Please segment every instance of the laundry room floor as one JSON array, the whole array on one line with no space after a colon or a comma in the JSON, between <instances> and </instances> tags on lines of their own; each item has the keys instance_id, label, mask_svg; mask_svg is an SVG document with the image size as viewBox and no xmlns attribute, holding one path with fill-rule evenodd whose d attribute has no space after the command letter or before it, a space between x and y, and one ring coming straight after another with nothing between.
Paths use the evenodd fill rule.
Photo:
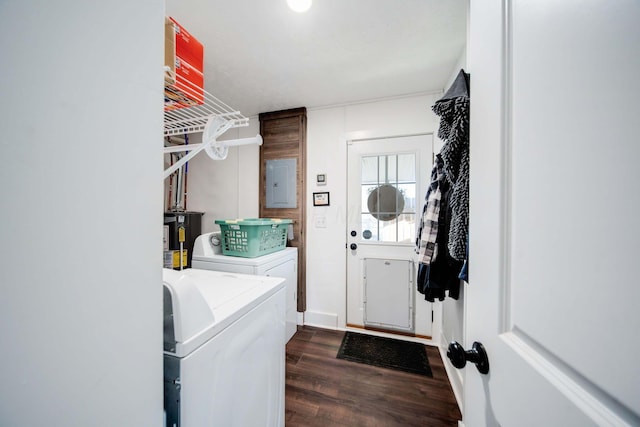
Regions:
<instances>
[{"instance_id":1,"label":"laundry room floor","mask_svg":"<svg viewBox=\"0 0 640 427\"><path fill-rule=\"evenodd\" d=\"M346 332L301 326L286 346L286 389L285 418L287 427L376 426L386 427L401 426L419 426L424 427L457 426L461 416L437 347L427 346L427 354L433 377L372 366L335 358Z\"/></svg>"}]
</instances>

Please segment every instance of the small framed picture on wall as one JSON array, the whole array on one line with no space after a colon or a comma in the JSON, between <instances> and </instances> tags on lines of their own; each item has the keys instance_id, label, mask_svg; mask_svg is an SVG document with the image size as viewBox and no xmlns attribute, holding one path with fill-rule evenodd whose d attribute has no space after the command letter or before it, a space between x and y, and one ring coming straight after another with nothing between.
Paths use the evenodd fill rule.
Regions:
<instances>
[{"instance_id":1,"label":"small framed picture on wall","mask_svg":"<svg viewBox=\"0 0 640 427\"><path fill-rule=\"evenodd\" d=\"M330 204L330 197L329 192L314 192L313 195L313 205L316 206L329 206Z\"/></svg>"}]
</instances>

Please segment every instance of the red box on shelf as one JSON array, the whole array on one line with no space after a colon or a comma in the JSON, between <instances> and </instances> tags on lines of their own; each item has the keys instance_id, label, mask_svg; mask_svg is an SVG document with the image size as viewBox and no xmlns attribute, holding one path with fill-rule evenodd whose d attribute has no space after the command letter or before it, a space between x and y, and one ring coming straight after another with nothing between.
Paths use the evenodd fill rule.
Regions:
<instances>
[{"instance_id":1,"label":"red box on shelf","mask_svg":"<svg viewBox=\"0 0 640 427\"><path fill-rule=\"evenodd\" d=\"M165 110L172 110L197 105L204 104L203 45L185 29L172 18L165 18L165 64L171 71L170 75L165 75Z\"/></svg>"},{"instance_id":2,"label":"red box on shelf","mask_svg":"<svg viewBox=\"0 0 640 427\"><path fill-rule=\"evenodd\" d=\"M168 20L175 25L173 25L173 34L175 49L175 56L176 56L187 62L196 69L203 73L204 57L204 46L173 18L169 17Z\"/></svg>"},{"instance_id":3,"label":"red box on shelf","mask_svg":"<svg viewBox=\"0 0 640 427\"><path fill-rule=\"evenodd\" d=\"M176 61L175 74L176 78L174 84L165 84L165 108L166 110L204 104L204 92L203 88L204 82L204 78L203 74L194 68L187 62L177 59Z\"/></svg>"}]
</instances>

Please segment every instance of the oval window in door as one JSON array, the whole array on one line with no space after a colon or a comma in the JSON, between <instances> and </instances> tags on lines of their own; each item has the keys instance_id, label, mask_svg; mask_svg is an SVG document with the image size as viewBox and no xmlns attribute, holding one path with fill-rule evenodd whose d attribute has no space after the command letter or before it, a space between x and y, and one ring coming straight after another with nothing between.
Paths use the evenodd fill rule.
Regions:
<instances>
[{"instance_id":1,"label":"oval window in door","mask_svg":"<svg viewBox=\"0 0 640 427\"><path fill-rule=\"evenodd\" d=\"M389 184L383 184L373 189L370 193L367 199L367 207L371 215L375 218L381 221L389 221L394 219L401 215L403 211L405 203L403 193L396 187Z\"/></svg>"}]
</instances>

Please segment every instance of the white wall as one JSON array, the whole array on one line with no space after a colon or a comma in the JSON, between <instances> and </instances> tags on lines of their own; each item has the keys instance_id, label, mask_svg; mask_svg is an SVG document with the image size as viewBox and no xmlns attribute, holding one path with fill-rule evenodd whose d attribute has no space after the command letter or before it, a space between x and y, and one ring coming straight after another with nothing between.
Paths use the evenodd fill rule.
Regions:
<instances>
[{"instance_id":1,"label":"white wall","mask_svg":"<svg viewBox=\"0 0 640 427\"><path fill-rule=\"evenodd\" d=\"M0 367L0 426L162 426L162 288L161 284L162 116L163 1L159 0L94 2L74 0L58 1L0 1L0 48L2 63L0 122L3 165L0 174L2 184L0 234L3 243L0 273L0 341L3 345Z\"/></svg>"},{"instance_id":2,"label":"white wall","mask_svg":"<svg viewBox=\"0 0 640 427\"><path fill-rule=\"evenodd\" d=\"M308 111L308 126L307 189L309 196L315 191L330 191L330 207L314 207L310 196L307 205L308 218L307 227L307 310L305 314L305 323L319 326L345 328L346 324L346 251L345 247L347 234L346 213L347 190L346 186L347 158L346 140L372 137L395 136L432 132L436 129L436 117L429 109L441 94L421 95ZM327 173L327 186L317 187L314 181L317 173ZM315 228L315 215L326 216L326 228Z\"/></svg>"},{"instance_id":3,"label":"white wall","mask_svg":"<svg viewBox=\"0 0 640 427\"><path fill-rule=\"evenodd\" d=\"M442 324L439 344L445 352L450 342L456 341L462 344L465 342L464 328L465 304L465 282L461 282L460 296L458 300L447 298L440 304ZM452 366L447 358L443 357L445 364L447 368L454 393L461 407L462 407L462 391L464 380L464 374L462 370L456 369ZM466 48L461 54L453 70L446 87L445 91L449 88L458 75L460 70L464 68L467 73L466 64ZM440 152L442 141L438 139L440 147L435 151ZM473 86L472 77L470 86Z\"/></svg>"},{"instance_id":4,"label":"white wall","mask_svg":"<svg viewBox=\"0 0 640 427\"><path fill-rule=\"evenodd\" d=\"M231 147L225 160L213 160L203 152L199 154L190 161L188 165L187 198L187 209L193 211L204 212L202 223L202 233L219 230L219 226L214 224L215 219L249 218L258 217L259 209L259 146L255 145ZM249 126L231 129L221 136L219 140L255 137L259 132L259 122L257 117L251 117ZM190 136L190 143L197 143L201 141L201 134L194 134Z\"/></svg>"},{"instance_id":5,"label":"white wall","mask_svg":"<svg viewBox=\"0 0 640 427\"><path fill-rule=\"evenodd\" d=\"M307 309L304 323L333 328L346 326L345 312L346 274L346 206L347 138L394 136L430 132L434 132L437 127L437 117L431 112L431 107L441 94L418 95L358 104L308 110L307 145L307 267ZM199 155L189 163L188 210L204 211L203 232L213 231L213 219L224 218L249 217L258 216L259 152L257 147L249 146L230 150L229 157L223 161L213 161L205 155ZM331 204L327 207L313 207L312 193L317 191L329 191ZM258 118L252 118L250 128L239 128L239 134L228 137L243 137L254 136L259 130ZM314 183L317 173L326 173L328 185L319 187ZM326 228L315 228L315 218L319 215L326 217Z\"/></svg>"}]
</instances>

